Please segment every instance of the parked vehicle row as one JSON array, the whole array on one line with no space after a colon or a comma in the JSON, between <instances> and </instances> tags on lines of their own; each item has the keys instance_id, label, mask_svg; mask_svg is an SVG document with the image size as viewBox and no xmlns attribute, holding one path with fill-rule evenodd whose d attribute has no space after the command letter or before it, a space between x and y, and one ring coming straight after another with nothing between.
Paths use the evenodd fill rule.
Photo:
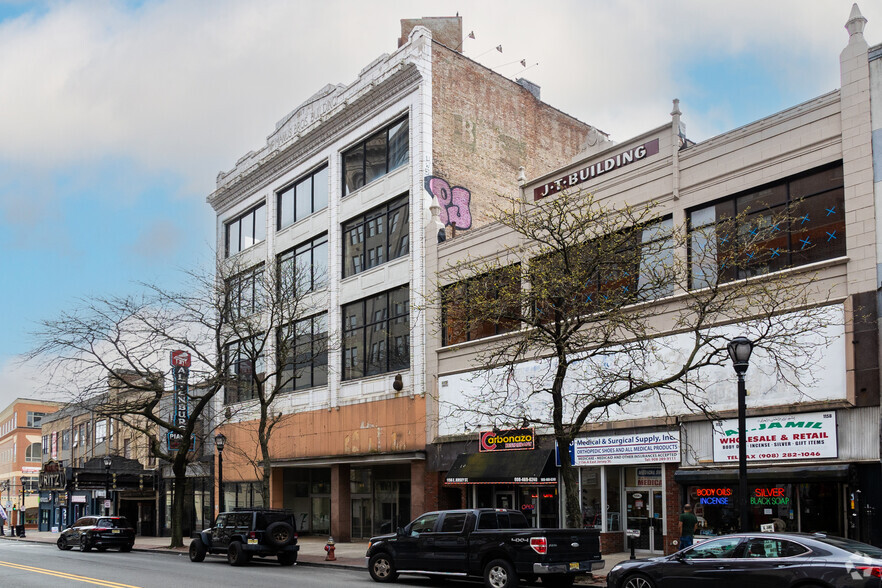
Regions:
<instances>
[{"instance_id":1,"label":"parked vehicle row","mask_svg":"<svg viewBox=\"0 0 882 588\"><path fill-rule=\"evenodd\" d=\"M396 532L371 538L364 558L371 578L380 583L394 582L402 573L440 578L482 578L487 588L515 588L520 583L538 582L552 588L570 588L576 578L603 568L598 530L590 529L532 529L521 511L501 509L463 509L427 512ZM882 549L855 541L821 534L779 533L743 533L719 537L696 544L669 556L625 561L611 568L607 577L607 588L744 588L882 588ZM254 557L276 557L282 566L291 566L297 561L298 547L294 513L279 509L240 509L218 515L214 527L194 534L188 550L192 562L202 562L208 554L223 554L233 566L245 565ZM113 547L125 552L132 549L136 531L125 517L84 516L62 532L57 541L58 549L103 550Z\"/></svg>"}]
</instances>

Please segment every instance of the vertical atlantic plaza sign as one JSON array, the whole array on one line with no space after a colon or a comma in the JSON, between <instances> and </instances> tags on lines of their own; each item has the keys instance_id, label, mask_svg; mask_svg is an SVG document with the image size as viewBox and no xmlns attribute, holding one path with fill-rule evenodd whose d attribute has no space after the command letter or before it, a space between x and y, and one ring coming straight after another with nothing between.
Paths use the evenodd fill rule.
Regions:
<instances>
[{"instance_id":1,"label":"vertical atlantic plaza sign","mask_svg":"<svg viewBox=\"0 0 882 588\"><path fill-rule=\"evenodd\" d=\"M659 139L657 138L642 145L634 147L611 156L570 174L547 183L534 189L534 201L543 198L620 168L655 154L659 153Z\"/></svg>"}]
</instances>

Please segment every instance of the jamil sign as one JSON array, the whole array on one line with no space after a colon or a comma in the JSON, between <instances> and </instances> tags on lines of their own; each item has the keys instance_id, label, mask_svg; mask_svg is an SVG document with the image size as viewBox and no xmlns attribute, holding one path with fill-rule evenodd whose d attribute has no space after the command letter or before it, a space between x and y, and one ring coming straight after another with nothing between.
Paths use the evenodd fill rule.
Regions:
<instances>
[{"instance_id":1,"label":"jamil sign","mask_svg":"<svg viewBox=\"0 0 882 588\"><path fill-rule=\"evenodd\" d=\"M189 352L181 350L176 350L171 352L171 356L170 360L172 366L181 367L191 367L191 355Z\"/></svg>"}]
</instances>

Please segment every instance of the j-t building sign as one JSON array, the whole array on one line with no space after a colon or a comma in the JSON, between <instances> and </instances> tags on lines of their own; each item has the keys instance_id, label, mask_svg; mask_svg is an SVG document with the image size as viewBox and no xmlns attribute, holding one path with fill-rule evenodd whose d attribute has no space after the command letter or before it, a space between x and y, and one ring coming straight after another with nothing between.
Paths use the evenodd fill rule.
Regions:
<instances>
[{"instance_id":1,"label":"j-t building sign","mask_svg":"<svg viewBox=\"0 0 882 588\"><path fill-rule=\"evenodd\" d=\"M831 411L746 418L747 461L791 460L833 458L838 457L836 412ZM737 462L739 447L738 425L737 418L714 422L713 434L714 462Z\"/></svg>"},{"instance_id":2,"label":"j-t building sign","mask_svg":"<svg viewBox=\"0 0 882 588\"><path fill-rule=\"evenodd\" d=\"M175 426L180 426L185 424L189 418L188 385L189 368L191 364L191 356L189 352L178 350L171 352L170 362L172 367L174 390L173 410L172 421ZM171 430L167 434L168 451L175 451L179 449L183 441L182 435ZM191 449L193 443L191 439Z\"/></svg>"},{"instance_id":3,"label":"j-t building sign","mask_svg":"<svg viewBox=\"0 0 882 588\"><path fill-rule=\"evenodd\" d=\"M587 181L658 153L659 149L659 140L657 138L644 144L622 151L568 175L542 185L534 189L534 200L538 200L561 191L565 189Z\"/></svg>"}]
</instances>

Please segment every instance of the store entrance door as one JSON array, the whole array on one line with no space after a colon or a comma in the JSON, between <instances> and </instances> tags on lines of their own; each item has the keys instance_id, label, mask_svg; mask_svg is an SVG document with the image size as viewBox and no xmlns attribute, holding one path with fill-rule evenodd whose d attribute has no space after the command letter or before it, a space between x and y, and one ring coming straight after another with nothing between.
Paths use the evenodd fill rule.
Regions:
<instances>
[{"instance_id":1,"label":"store entrance door","mask_svg":"<svg viewBox=\"0 0 882 588\"><path fill-rule=\"evenodd\" d=\"M514 491L507 491L503 492L497 491L495 494L495 507L497 508L510 510L515 508L514 501Z\"/></svg>"},{"instance_id":2,"label":"store entrance door","mask_svg":"<svg viewBox=\"0 0 882 588\"><path fill-rule=\"evenodd\" d=\"M663 495L661 490L645 489L626 489L627 529L640 531L640 536L633 539L635 549L661 553L664 547L663 530L664 523L663 512Z\"/></svg>"}]
</instances>

